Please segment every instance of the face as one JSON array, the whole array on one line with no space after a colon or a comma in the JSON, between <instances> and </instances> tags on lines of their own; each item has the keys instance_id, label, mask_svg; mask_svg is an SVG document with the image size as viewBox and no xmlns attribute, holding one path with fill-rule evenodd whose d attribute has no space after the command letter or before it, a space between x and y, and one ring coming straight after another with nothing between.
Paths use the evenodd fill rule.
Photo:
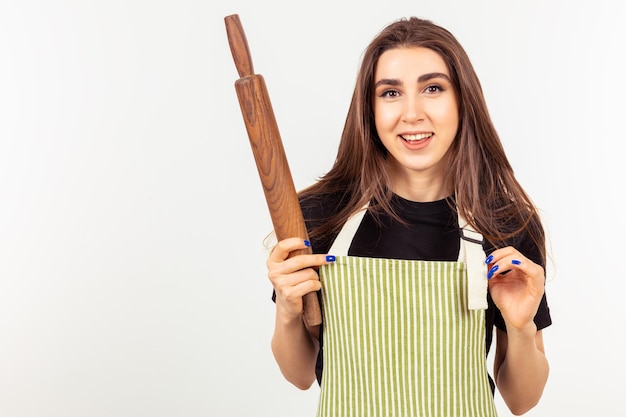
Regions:
<instances>
[{"instance_id":1,"label":"face","mask_svg":"<svg viewBox=\"0 0 626 417\"><path fill-rule=\"evenodd\" d=\"M447 67L442 57L431 49L421 47L394 48L384 52L379 58L374 77L375 88L373 105L377 132L390 157L392 180L404 179L427 178L443 181L448 159L446 155L456 135L459 123L457 97L453 87Z\"/></svg>"}]
</instances>

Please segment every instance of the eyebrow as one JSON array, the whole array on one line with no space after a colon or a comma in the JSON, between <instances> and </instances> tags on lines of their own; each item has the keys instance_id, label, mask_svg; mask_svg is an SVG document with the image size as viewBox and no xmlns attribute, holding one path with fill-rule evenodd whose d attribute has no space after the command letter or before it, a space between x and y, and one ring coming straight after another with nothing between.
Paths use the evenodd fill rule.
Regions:
<instances>
[{"instance_id":1,"label":"eyebrow","mask_svg":"<svg viewBox=\"0 0 626 417\"><path fill-rule=\"evenodd\" d=\"M451 82L450 77L446 74L437 72L432 72L434 73L429 73L419 76L417 82L422 83L428 81L432 79L441 78L445 79L449 82ZM381 85L385 85L396 86L402 85L401 81L397 79L381 79L375 83L374 88L376 88Z\"/></svg>"}]
</instances>

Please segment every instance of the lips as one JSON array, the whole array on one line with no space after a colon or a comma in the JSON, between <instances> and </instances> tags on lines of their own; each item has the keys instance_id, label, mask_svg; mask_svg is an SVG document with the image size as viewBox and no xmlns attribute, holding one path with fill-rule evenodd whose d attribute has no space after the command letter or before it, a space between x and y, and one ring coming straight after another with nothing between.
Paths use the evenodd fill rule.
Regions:
<instances>
[{"instance_id":1,"label":"lips","mask_svg":"<svg viewBox=\"0 0 626 417\"><path fill-rule=\"evenodd\" d=\"M411 144L415 144L425 140L428 139L433 136L433 132L426 132L428 133L406 134L401 134L400 137L407 142Z\"/></svg>"}]
</instances>

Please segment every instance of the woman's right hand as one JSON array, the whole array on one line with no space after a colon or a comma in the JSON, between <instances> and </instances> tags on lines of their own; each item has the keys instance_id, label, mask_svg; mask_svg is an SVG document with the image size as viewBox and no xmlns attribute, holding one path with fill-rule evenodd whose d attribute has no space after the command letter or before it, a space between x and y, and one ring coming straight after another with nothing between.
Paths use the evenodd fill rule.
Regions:
<instances>
[{"instance_id":1,"label":"woman's right hand","mask_svg":"<svg viewBox=\"0 0 626 417\"><path fill-rule=\"evenodd\" d=\"M304 241L300 238L288 238L278 242L272 251L266 262L269 278L275 291L277 312L287 319L300 318L303 312L303 296L308 293L320 290L321 286L317 272L319 266L333 262L335 257L323 254L305 254L288 257L292 251L307 249L310 245L308 241Z\"/></svg>"}]
</instances>

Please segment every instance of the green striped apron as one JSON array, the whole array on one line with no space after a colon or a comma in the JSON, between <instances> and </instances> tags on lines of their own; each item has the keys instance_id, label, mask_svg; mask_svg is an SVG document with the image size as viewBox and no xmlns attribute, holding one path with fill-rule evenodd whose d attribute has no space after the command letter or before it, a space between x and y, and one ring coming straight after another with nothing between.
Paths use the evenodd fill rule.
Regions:
<instances>
[{"instance_id":1,"label":"green striped apron","mask_svg":"<svg viewBox=\"0 0 626 417\"><path fill-rule=\"evenodd\" d=\"M485 257L481 244L482 236L474 231L460 218L462 229L461 248L457 262L435 261L415 261L347 256L349 246L366 210L361 210L346 223L328 253L336 255L336 262L319 268L322 285L323 331L323 356L324 366L317 417L380 417L387 416L410 417L416 416L431 417L488 417L497 415L489 382L485 353L485 315L487 292Z\"/></svg>"}]
</instances>

